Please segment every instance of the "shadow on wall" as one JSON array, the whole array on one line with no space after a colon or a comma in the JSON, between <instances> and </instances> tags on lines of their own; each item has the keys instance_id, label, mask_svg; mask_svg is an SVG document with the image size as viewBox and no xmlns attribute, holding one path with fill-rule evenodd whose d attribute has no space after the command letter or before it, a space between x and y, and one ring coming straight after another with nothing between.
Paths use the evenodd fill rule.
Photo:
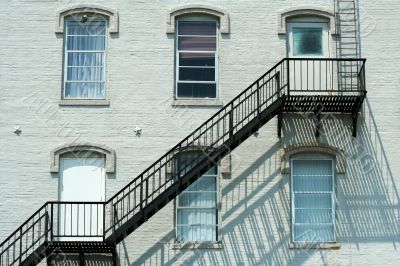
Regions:
<instances>
[{"instance_id":1,"label":"shadow on wall","mask_svg":"<svg viewBox=\"0 0 400 266\"><path fill-rule=\"evenodd\" d=\"M173 249L174 231L169 232L139 257L129 258L129 251L124 249L123 244L119 246L120 265L269 265L331 264L355 262L353 256L370 244L385 244L385 248L379 251L395 261L400 243L399 222L400 207L399 202L398 182L391 171L370 105L366 100L362 116L359 120L357 139L351 138L351 122L349 116L327 116L321 121L322 127L320 142L340 148L346 153L346 174L337 176L337 234L341 246L340 250L290 249L290 198L289 175L280 175L280 157L279 150L282 146L312 144L317 144L312 120L301 115L288 115L284 121L284 137L282 143L277 142L225 186L222 190L222 233L224 249ZM371 256L379 258L380 253L367 253ZM243 143L244 148L249 148L249 144Z\"/></svg>"}]
</instances>

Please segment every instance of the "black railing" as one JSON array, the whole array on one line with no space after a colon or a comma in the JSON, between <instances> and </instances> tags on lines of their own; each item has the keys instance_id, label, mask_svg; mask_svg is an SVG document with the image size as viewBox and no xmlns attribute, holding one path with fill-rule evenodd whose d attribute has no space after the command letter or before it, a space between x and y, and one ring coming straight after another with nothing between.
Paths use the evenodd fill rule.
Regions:
<instances>
[{"instance_id":1,"label":"black railing","mask_svg":"<svg viewBox=\"0 0 400 266\"><path fill-rule=\"evenodd\" d=\"M364 78L365 73L364 70L365 59L344 59L318 58L289 58L289 81L291 85L290 92L293 95L299 94L304 95L338 95L357 96L365 94L365 84L360 83Z\"/></svg>"},{"instance_id":2,"label":"black railing","mask_svg":"<svg viewBox=\"0 0 400 266\"><path fill-rule=\"evenodd\" d=\"M111 234L123 224L135 215L141 212L143 208L169 188L176 182L178 182L185 173L186 169L191 169L205 160L209 158L212 152L224 145L250 121L257 118L260 113L283 95L287 93L287 60L283 59L270 70L262 76L204 123L190 134L144 171L115 195L106 202L106 209L112 214L106 228L106 236ZM182 165L179 155L191 153L191 158ZM193 151L201 151L197 153L193 153ZM177 165L180 165L179 170Z\"/></svg>"},{"instance_id":3,"label":"black railing","mask_svg":"<svg viewBox=\"0 0 400 266\"><path fill-rule=\"evenodd\" d=\"M365 96L365 59L358 59L284 58L189 135L171 149L106 202L49 202L44 205L0 245L0 266L19 264L40 247L54 241L105 241L125 223L134 216L141 213L144 209L164 192L179 184L187 173L192 169L208 160L214 160L217 150L229 150L235 147L234 143L239 134L248 129L247 125L261 119L264 112L272 106L277 109L276 103L286 97L296 95L316 95L329 96L342 95ZM190 155L190 160L181 160L180 154L185 154L186 158ZM347 68L340 67L345 61Z\"/></svg>"},{"instance_id":4,"label":"black railing","mask_svg":"<svg viewBox=\"0 0 400 266\"><path fill-rule=\"evenodd\" d=\"M5 240L0 244L0 266L13 265L19 265L31 255L38 256L40 254L33 254L39 249L52 241L68 241L72 240L77 241L88 240L97 241L104 241L104 221L105 217L104 212L105 202L47 202Z\"/></svg>"}]
</instances>

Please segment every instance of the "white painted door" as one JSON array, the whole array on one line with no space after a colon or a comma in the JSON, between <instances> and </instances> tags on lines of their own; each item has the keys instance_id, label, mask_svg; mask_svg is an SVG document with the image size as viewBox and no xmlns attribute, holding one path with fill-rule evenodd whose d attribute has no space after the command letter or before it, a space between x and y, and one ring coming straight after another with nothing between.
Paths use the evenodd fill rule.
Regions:
<instances>
[{"instance_id":1,"label":"white painted door","mask_svg":"<svg viewBox=\"0 0 400 266\"><path fill-rule=\"evenodd\" d=\"M59 191L60 201L65 202L75 201L86 202L101 202L105 200L105 161L103 157L92 157L83 158L75 157L61 158L61 171ZM62 203L58 208L59 216L59 234L62 240L83 240L98 240L103 233L103 205L94 203L78 204L74 204Z\"/></svg>"},{"instance_id":2,"label":"white painted door","mask_svg":"<svg viewBox=\"0 0 400 266\"><path fill-rule=\"evenodd\" d=\"M288 56L291 58L300 58L305 59L300 61L290 61L290 69L291 93L294 95L298 94L303 95L321 95L322 90L326 95L331 94L334 87L333 73L332 71L335 63L331 61L312 60L311 58L329 58L331 53L330 48L329 31L327 23L315 21L297 21L287 23L288 38L287 42L288 50Z\"/></svg>"}]
</instances>

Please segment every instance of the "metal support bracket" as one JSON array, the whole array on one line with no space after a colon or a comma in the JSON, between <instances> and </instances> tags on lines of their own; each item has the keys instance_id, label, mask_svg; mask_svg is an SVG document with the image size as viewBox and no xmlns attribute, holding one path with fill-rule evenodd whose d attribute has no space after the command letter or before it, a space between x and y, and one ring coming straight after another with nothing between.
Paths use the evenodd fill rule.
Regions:
<instances>
[{"instance_id":1,"label":"metal support bracket","mask_svg":"<svg viewBox=\"0 0 400 266\"><path fill-rule=\"evenodd\" d=\"M85 259L83 250L80 249L79 252L79 265L81 266L85 266Z\"/></svg>"},{"instance_id":2,"label":"metal support bracket","mask_svg":"<svg viewBox=\"0 0 400 266\"><path fill-rule=\"evenodd\" d=\"M352 127L353 125L352 132L352 136L355 137L357 136L357 124L358 116L358 112L353 112L352 115Z\"/></svg>"},{"instance_id":3,"label":"metal support bracket","mask_svg":"<svg viewBox=\"0 0 400 266\"><path fill-rule=\"evenodd\" d=\"M112 264L113 266L117 266L117 255L116 246L114 245L112 249Z\"/></svg>"},{"instance_id":4,"label":"metal support bracket","mask_svg":"<svg viewBox=\"0 0 400 266\"><path fill-rule=\"evenodd\" d=\"M278 121L277 126L277 130L278 138L281 138L282 136L282 127L283 117L283 113L281 112L277 115Z\"/></svg>"},{"instance_id":5,"label":"metal support bracket","mask_svg":"<svg viewBox=\"0 0 400 266\"><path fill-rule=\"evenodd\" d=\"M321 118L321 114L320 112L316 112L314 117L314 121L316 129L315 133L315 137L318 138L320 137L320 130Z\"/></svg>"}]
</instances>

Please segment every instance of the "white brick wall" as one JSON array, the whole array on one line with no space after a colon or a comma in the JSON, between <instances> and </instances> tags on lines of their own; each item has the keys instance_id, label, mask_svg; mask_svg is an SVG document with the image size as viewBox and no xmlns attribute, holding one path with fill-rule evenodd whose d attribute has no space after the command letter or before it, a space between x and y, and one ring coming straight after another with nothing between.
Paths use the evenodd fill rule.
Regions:
<instances>
[{"instance_id":1,"label":"white brick wall","mask_svg":"<svg viewBox=\"0 0 400 266\"><path fill-rule=\"evenodd\" d=\"M110 107L59 107L62 66L62 37L54 34L54 16L58 10L73 5L75 1L14 0L0 2L0 111L0 241L6 237L47 200L58 200L58 176L49 174L50 152L53 148L77 140L104 144L116 150L117 160L116 174L107 177L107 198L112 195L214 112L218 108L171 108L173 85L174 38L165 34L165 21L166 11L180 4L196 3L200 1L90 1L118 10L120 17L120 32L108 38L107 95L111 102ZM290 200L289 177L280 174L280 150L289 145L315 142L313 127L307 126L303 117L285 116L283 138L280 142L277 137L275 118L262 128L258 137L251 137L233 153L233 173L231 179L221 179L222 225L223 249L174 250L173 203L169 204L120 244L117 249L121 265L223 265L336 264L351 265L370 264L395 265L400 259L399 160L400 109L399 46L400 37L398 33L400 1L393 0L382 3L370 0L361 2L362 55L367 58L367 81L368 99L364 106L364 113L359 122L357 139L351 139L350 120L346 115L335 122L343 129L339 139L329 133L335 130L329 120L324 121L325 134L320 141L343 149L347 157L346 174L337 177L338 223L338 235L341 248L337 250L289 250L290 234ZM231 34L219 38L219 80L222 102L227 102L286 55L285 40L277 36L277 12L282 9L313 4L333 8L332 0L243 1L206 1L229 11L231 23ZM22 125L22 133L19 137L12 132L15 125ZM142 136L137 138L132 131L137 126L143 128Z\"/></svg>"}]
</instances>

